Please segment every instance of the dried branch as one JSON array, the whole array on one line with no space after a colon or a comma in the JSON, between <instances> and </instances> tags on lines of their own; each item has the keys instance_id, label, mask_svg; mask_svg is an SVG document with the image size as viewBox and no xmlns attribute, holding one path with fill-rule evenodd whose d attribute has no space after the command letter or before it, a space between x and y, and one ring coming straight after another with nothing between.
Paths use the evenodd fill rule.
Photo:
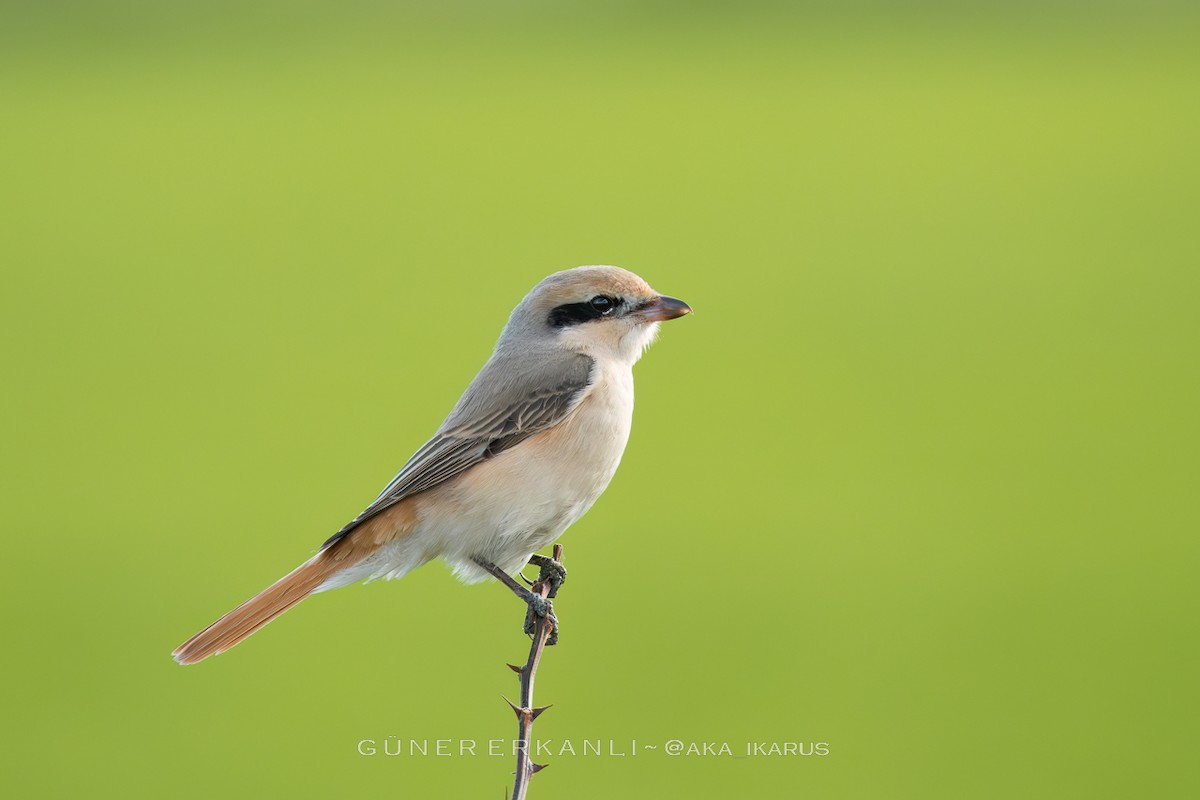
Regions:
<instances>
[{"instance_id":1,"label":"dried branch","mask_svg":"<svg viewBox=\"0 0 1200 800\"><path fill-rule=\"evenodd\" d=\"M533 741L533 721L550 706L533 707L534 678L543 652L552 630L550 614L536 619L529 656L524 666L507 665L519 675L520 689L520 704L516 705L506 699L518 718L519 727L516 772L512 798L518 800L525 799L531 777L547 765L532 762L530 751ZM545 599L551 590L549 583L539 579L530 589ZM557 543L553 549L553 559L561 564L563 558L563 546Z\"/></svg>"}]
</instances>

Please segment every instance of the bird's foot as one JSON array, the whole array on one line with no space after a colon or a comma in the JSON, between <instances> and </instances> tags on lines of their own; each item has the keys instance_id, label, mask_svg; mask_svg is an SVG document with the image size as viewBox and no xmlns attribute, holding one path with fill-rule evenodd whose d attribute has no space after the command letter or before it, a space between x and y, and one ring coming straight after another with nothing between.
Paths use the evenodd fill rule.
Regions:
<instances>
[{"instance_id":1,"label":"bird's foot","mask_svg":"<svg viewBox=\"0 0 1200 800\"><path fill-rule=\"evenodd\" d=\"M539 567L539 576L536 582L545 584L549 587L548 598L555 598L559 588L566 582L567 572L564 566L559 562L550 557L534 553L530 558L528 563Z\"/></svg>"},{"instance_id":2,"label":"bird's foot","mask_svg":"<svg viewBox=\"0 0 1200 800\"><path fill-rule=\"evenodd\" d=\"M546 642L547 646L557 644L559 629L558 621L553 611L553 606L551 601L542 597L534 592L527 600L528 608L524 628L526 634L535 635L539 620L546 620L551 626L550 632Z\"/></svg>"}]
</instances>

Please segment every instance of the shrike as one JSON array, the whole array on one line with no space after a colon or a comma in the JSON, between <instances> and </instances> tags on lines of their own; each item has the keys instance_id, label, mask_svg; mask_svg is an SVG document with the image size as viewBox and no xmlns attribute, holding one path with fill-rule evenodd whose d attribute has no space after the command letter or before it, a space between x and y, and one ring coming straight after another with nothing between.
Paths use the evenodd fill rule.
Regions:
<instances>
[{"instance_id":1,"label":"shrike","mask_svg":"<svg viewBox=\"0 0 1200 800\"><path fill-rule=\"evenodd\" d=\"M181 645L172 655L181 664L192 664L229 649L313 593L380 577L397 578L433 559L442 557L462 580L470 583L496 576L529 603L528 631L535 617L554 616L548 602L525 589L509 576L532 562L555 591L566 575L560 564L534 552L550 544L591 507L612 479L629 437L634 400L632 367L655 338L660 323L692 312L685 302L659 294L637 275L613 266L587 266L558 272L541 281L514 309L491 355L444 422L366 509L324 543L315 556Z\"/></svg>"}]
</instances>

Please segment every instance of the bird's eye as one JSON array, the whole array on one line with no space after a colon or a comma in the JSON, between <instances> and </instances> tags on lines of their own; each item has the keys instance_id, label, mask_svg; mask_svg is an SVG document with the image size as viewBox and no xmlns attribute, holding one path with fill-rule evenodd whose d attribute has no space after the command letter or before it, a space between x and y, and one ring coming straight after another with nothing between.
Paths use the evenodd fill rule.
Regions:
<instances>
[{"instance_id":1,"label":"bird's eye","mask_svg":"<svg viewBox=\"0 0 1200 800\"><path fill-rule=\"evenodd\" d=\"M552 327L559 329L590 322L613 315L622 302L620 298L601 295L597 295L586 301L565 304L552 309L547 319L548 324Z\"/></svg>"}]
</instances>

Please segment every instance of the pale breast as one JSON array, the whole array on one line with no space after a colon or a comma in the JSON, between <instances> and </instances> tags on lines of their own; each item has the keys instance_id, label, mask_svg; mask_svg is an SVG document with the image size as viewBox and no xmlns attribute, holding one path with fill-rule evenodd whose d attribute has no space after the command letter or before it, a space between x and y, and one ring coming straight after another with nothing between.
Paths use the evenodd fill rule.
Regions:
<instances>
[{"instance_id":1,"label":"pale breast","mask_svg":"<svg viewBox=\"0 0 1200 800\"><path fill-rule=\"evenodd\" d=\"M631 369L620 367L598 370L591 391L572 414L560 424L471 469L439 496L451 502L438 504L444 512L429 521L441 531L445 557L453 563L466 561L472 556L482 557L507 569L519 568L530 553L554 541L589 509L612 480L627 442L632 422L633 388Z\"/></svg>"},{"instance_id":2,"label":"pale breast","mask_svg":"<svg viewBox=\"0 0 1200 800\"><path fill-rule=\"evenodd\" d=\"M633 408L632 372L627 368L600 375L593 389L571 417L533 442L526 457L539 463L555 465L554 474L546 474L546 487L557 486L559 494L568 505L585 505L570 521L574 521L593 503L609 484L619 464L630 434Z\"/></svg>"}]
</instances>

